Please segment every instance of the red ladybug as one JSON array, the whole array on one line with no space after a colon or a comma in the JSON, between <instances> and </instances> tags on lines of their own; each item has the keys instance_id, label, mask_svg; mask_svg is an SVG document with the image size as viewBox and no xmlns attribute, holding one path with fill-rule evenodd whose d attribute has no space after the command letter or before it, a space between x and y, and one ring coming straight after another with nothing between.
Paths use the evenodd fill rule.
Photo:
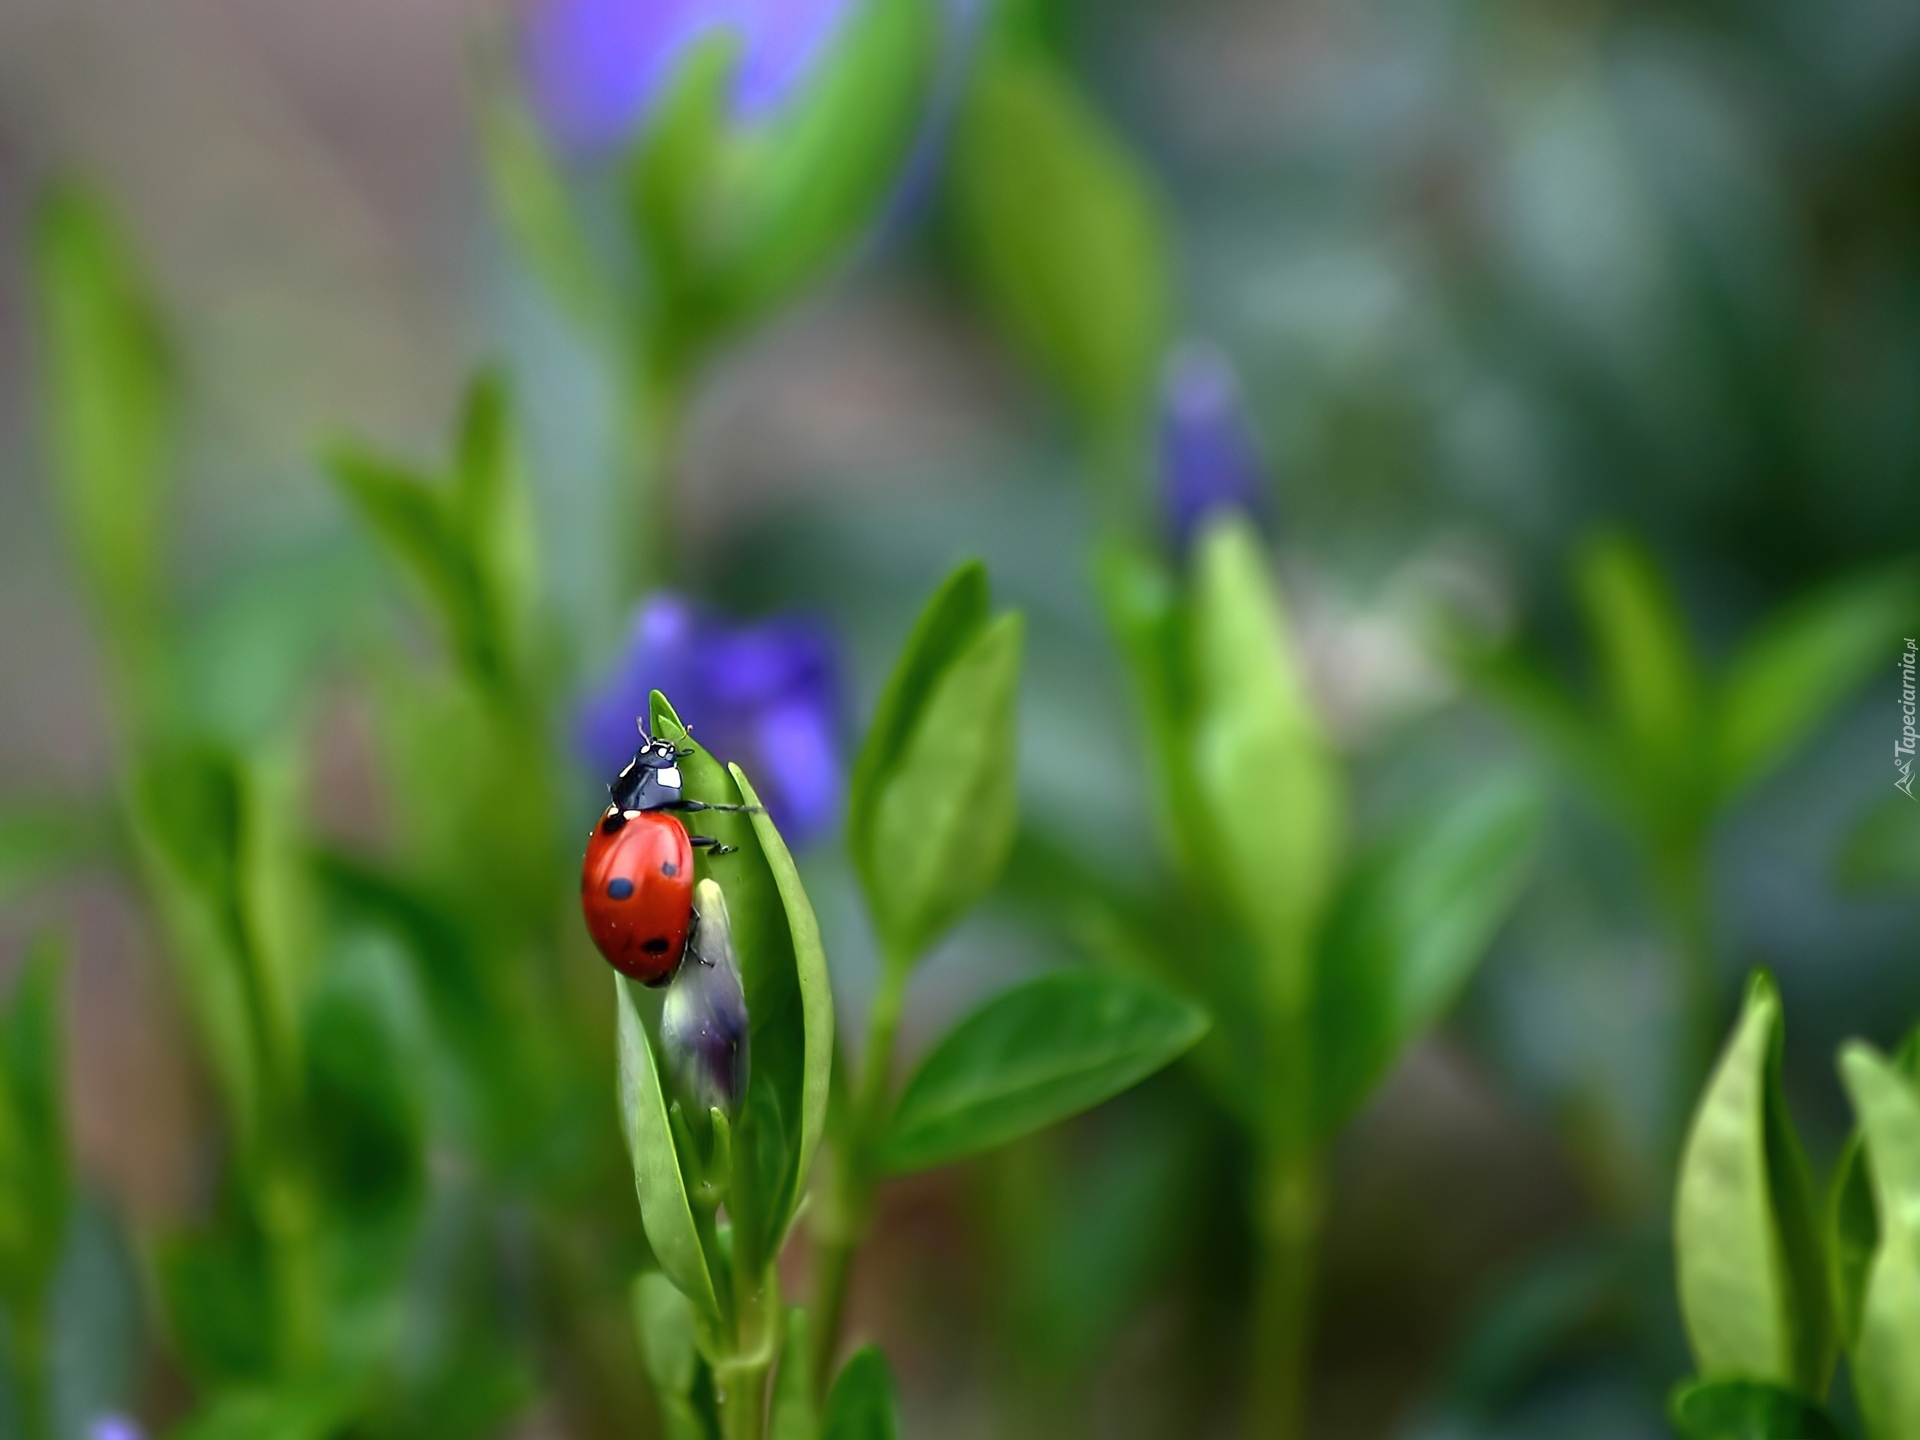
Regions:
<instances>
[{"instance_id":1,"label":"red ladybug","mask_svg":"<svg viewBox=\"0 0 1920 1440\"><path fill-rule=\"evenodd\" d=\"M643 731L641 747L608 788L612 801L589 837L582 870L582 906L588 930L601 955L619 972L650 985L661 985L673 975L683 956L693 924L693 850L699 846L718 856L732 851L710 836L691 836L671 811L747 808L735 806L713 806L684 798L678 760L691 751L678 751L670 742L648 738Z\"/></svg>"}]
</instances>

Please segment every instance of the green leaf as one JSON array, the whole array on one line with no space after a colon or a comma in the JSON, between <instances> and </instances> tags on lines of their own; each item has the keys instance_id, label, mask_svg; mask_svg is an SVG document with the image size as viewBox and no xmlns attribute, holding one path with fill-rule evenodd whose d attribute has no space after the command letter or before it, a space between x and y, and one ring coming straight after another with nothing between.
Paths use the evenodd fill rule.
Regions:
<instances>
[{"instance_id":1,"label":"green leaf","mask_svg":"<svg viewBox=\"0 0 1920 1440\"><path fill-rule=\"evenodd\" d=\"M646 1234L664 1273L709 1323L718 1324L718 1304L706 1257L693 1217L656 1064L639 1009L639 987L627 977L616 976L620 1108Z\"/></svg>"},{"instance_id":2,"label":"green leaf","mask_svg":"<svg viewBox=\"0 0 1920 1440\"><path fill-rule=\"evenodd\" d=\"M942 23L941 8L930 0L868 0L850 16L827 61L779 123L759 127L740 137L730 208L739 216L736 252L726 257L722 281L725 309L735 324L748 323L794 295L849 249L892 190L904 170L925 113Z\"/></svg>"},{"instance_id":3,"label":"green leaf","mask_svg":"<svg viewBox=\"0 0 1920 1440\"><path fill-rule=\"evenodd\" d=\"M1195 698L1192 742L1196 783L1211 823L1209 863L1265 954L1268 992L1278 1009L1295 1010L1306 1001L1312 978L1308 957L1339 867L1344 843L1345 803L1339 768L1321 733L1256 536L1245 521L1234 516L1210 525L1199 542L1191 606L1189 648Z\"/></svg>"},{"instance_id":4,"label":"green leaf","mask_svg":"<svg viewBox=\"0 0 1920 1440\"><path fill-rule=\"evenodd\" d=\"M712 1440L713 1430L710 1419L703 1411L697 1391L704 1366L695 1344L696 1320L689 1299L663 1274L649 1271L635 1278L631 1293L634 1320L648 1376L668 1440Z\"/></svg>"},{"instance_id":5,"label":"green leaf","mask_svg":"<svg viewBox=\"0 0 1920 1440\"><path fill-rule=\"evenodd\" d=\"M533 115L516 89L508 47L494 44L477 53L469 81L480 153L491 193L505 230L572 319L590 329L606 326L613 311L564 178Z\"/></svg>"},{"instance_id":6,"label":"green leaf","mask_svg":"<svg viewBox=\"0 0 1920 1440\"><path fill-rule=\"evenodd\" d=\"M476 577L484 629L503 662L520 652L520 629L532 599L535 530L515 442L506 386L498 373L487 369L475 376L467 391L461 417L450 507L451 521Z\"/></svg>"},{"instance_id":7,"label":"green leaf","mask_svg":"<svg viewBox=\"0 0 1920 1440\"><path fill-rule=\"evenodd\" d=\"M696 828L736 848L735 853L697 856L696 870L720 885L725 896L750 1018L751 1073L745 1107L733 1120L733 1168L726 1206L733 1223L736 1263L755 1272L776 1257L791 1214L803 1144L802 1123L807 1094L808 1017L789 912L752 815L735 810L698 812ZM651 734L671 740L687 752L679 761L686 797L710 804L739 806L744 798L733 777L681 724L664 697L655 692L651 700Z\"/></svg>"},{"instance_id":8,"label":"green leaf","mask_svg":"<svg viewBox=\"0 0 1920 1440\"><path fill-rule=\"evenodd\" d=\"M744 803L754 808L751 820L779 892L790 931L804 1024L804 1062L800 1100L800 1138L785 1211L789 1225L800 1204L811 1165L824 1131L833 1060L835 1017L828 970L818 922L787 846L742 770L735 764L728 767Z\"/></svg>"},{"instance_id":9,"label":"green leaf","mask_svg":"<svg viewBox=\"0 0 1920 1440\"><path fill-rule=\"evenodd\" d=\"M812 1354L807 1313L802 1307L788 1309L778 1371L774 1384L769 1432L770 1440L819 1440L820 1420L816 1406L810 1365Z\"/></svg>"},{"instance_id":10,"label":"green leaf","mask_svg":"<svg viewBox=\"0 0 1920 1440\"><path fill-rule=\"evenodd\" d=\"M1508 774L1473 787L1358 867L1346 888L1319 953L1313 1000L1316 1017L1316 1104L1321 1134L1331 1134L1358 1107L1411 1041L1442 1016L1502 926L1529 873L1544 809L1538 787L1525 777Z\"/></svg>"},{"instance_id":11,"label":"green leaf","mask_svg":"<svg viewBox=\"0 0 1920 1440\"><path fill-rule=\"evenodd\" d=\"M137 756L128 788L129 817L147 883L163 922L194 1018L244 1163L289 1125L303 1063L296 1002L304 983L311 924L305 892L307 873L297 835L299 771L291 755L242 757L216 746L171 746Z\"/></svg>"},{"instance_id":12,"label":"green leaf","mask_svg":"<svg viewBox=\"0 0 1920 1440\"><path fill-rule=\"evenodd\" d=\"M1823 1408L1800 1395L1762 1383L1736 1380L1687 1384L1675 1392L1668 1409L1675 1428L1686 1440L1845 1440L1845 1434Z\"/></svg>"},{"instance_id":13,"label":"green leaf","mask_svg":"<svg viewBox=\"0 0 1920 1440\"><path fill-rule=\"evenodd\" d=\"M496 377L483 371L468 388L450 484L351 447L338 447L328 456L328 471L336 486L427 597L455 656L471 678L485 689L496 689L512 676L520 655L519 632L528 603L532 568L531 521L513 447L504 390Z\"/></svg>"},{"instance_id":14,"label":"green leaf","mask_svg":"<svg viewBox=\"0 0 1920 1440\"><path fill-rule=\"evenodd\" d=\"M1699 677L1678 604L1644 545L1610 531L1587 542L1574 564L1574 586L1594 640L1601 692L1622 736L1654 773L1648 782L1664 785L1686 781L1703 735L1703 701Z\"/></svg>"},{"instance_id":15,"label":"green leaf","mask_svg":"<svg viewBox=\"0 0 1920 1440\"><path fill-rule=\"evenodd\" d=\"M726 168L726 116L728 96L739 54L736 36L713 33L690 45L631 156L625 178L627 201L647 272L646 344L649 363L660 377L685 375L724 323L713 287L708 256L716 219L710 186Z\"/></svg>"},{"instance_id":16,"label":"green leaf","mask_svg":"<svg viewBox=\"0 0 1920 1440\"><path fill-rule=\"evenodd\" d=\"M990 619L990 598L986 568L977 560L963 563L945 579L922 610L881 695L850 779L847 825L848 848L863 873L871 851L874 816L884 782L896 765L936 683L965 647L984 629Z\"/></svg>"},{"instance_id":17,"label":"green leaf","mask_svg":"<svg viewBox=\"0 0 1920 1440\"><path fill-rule=\"evenodd\" d=\"M1129 439L1147 405L1169 333L1169 247L1163 210L1133 159L1056 63L1027 47L1009 42L988 47L956 129L949 169L951 207L963 259L987 307L1015 344L1097 435Z\"/></svg>"},{"instance_id":18,"label":"green leaf","mask_svg":"<svg viewBox=\"0 0 1920 1440\"><path fill-rule=\"evenodd\" d=\"M418 1063L419 1041L400 1015L401 1001L382 980L386 978L343 953L336 956L306 1007L304 1027L307 1066L305 1082L306 1142L316 1185L329 1208L342 1219L391 1222L411 1215L425 1188L425 1105Z\"/></svg>"},{"instance_id":19,"label":"green leaf","mask_svg":"<svg viewBox=\"0 0 1920 1440\"><path fill-rule=\"evenodd\" d=\"M33 945L0 1013L0 1301L19 1315L40 1313L60 1257L73 1194L64 1099L60 1008L61 950L56 943L47 938Z\"/></svg>"},{"instance_id":20,"label":"green leaf","mask_svg":"<svg viewBox=\"0 0 1920 1440\"><path fill-rule=\"evenodd\" d=\"M70 546L76 555L107 639L137 700L144 697L164 612L162 536L175 407L171 368L153 306L121 235L94 198L64 185L45 195L36 218L34 249L53 467Z\"/></svg>"},{"instance_id":21,"label":"green leaf","mask_svg":"<svg viewBox=\"0 0 1920 1440\"><path fill-rule=\"evenodd\" d=\"M1066 970L1043 975L987 1002L948 1033L924 1060L902 1091L882 1148L882 1164L895 1174L950 1163L1005 1143L1097 1105L1155 1073L1194 1045L1208 1029L1208 1016L1193 1003L1137 978L1099 970Z\"/></svg>"},{"instance_id":22,"label":"green leaf","mask_svg":"<svg viewBox=\"0 0 1920 1440\"><path fill-rule=\"evenodd\" d=\"M916 961L962 913L986 894L1003 869L1017 826L1017 773L1016 698L1024 625L1018 614L1006 614L979 630L949 663L929 689L898 754L878 787L861 867L869 902L889 963L899 965Z\"/></svg>"},{"instance_id":23,"label":"green leaf","mask_svg":"<svg viewBox=\"0 0 1920 1440\"><path fill-rule=\"evenodd\" d=\"M1866 1046L1856 1043L1844 1047L1839 1066L1868 1145L1881 1239L1868 1275L1856 1343L1850 1357L1856 1397L1873 1440L1920 1440L1920 1089L1900 1070Z\"/></svg>"},{"instance_id":24,"label":"green leaf","mask_svg":"<svg viewBox=\"0 0 1920 1440\"><path fill-rule=\"evenodd\" d=\"M822 1440L898 1440L900 1426L897 1401L892 1374L880 1348L870 1344L855 1352L847 1361L833 1385L827 1399L821 1432Z\"/></svg>"},{"instance_id":25,"label":"green leaf","mask_svg":"<svg viewBox=\"0 0 1920 1440\"><path fill-rule=\"evenodd\" d=\"M1920 593L1910 569L1854 576L1793 603L1747 638L1728 664L1718 698L1716 752L1718 782L1722 795L1732 795L1752 784L1780 761L1862 683L1899 653L1901 639L1920 618Z\"/></svg>"},{"instance_id":26,"label":"green leaf","mask_svg":"<svg viewBox=\"0 0 1920 1440\"><path fill-rule=\"evenodd\" d=\"M1879 1245L1880 1235L1870 1158L1864 1136L1856 1126L1836 1164L1829 1191L1827 1217L1827 1248L1830 1284L1841 1347L1850 1353L1857 1345L1868 1277ZM1920 1028L1908 1035L1895 1057L1895 1065L1912 1083L1920 1084Z\"/></svg>"},{"instance_id":27,"label":"green leaf","mask_svg":"<svg viewBox=\"0 0 1920 1440\"><path fill-rule=\"evenodd\" d=\"M1675 1215L1675 1241L1681 1310L1698 1368L1704 1378L1759 1380L1813 1397L1824 1395L1833 1362L1834 1336L1810 1177L1786 1107L1780 1076L1784 1029L1779 995L1769 976L1755 973L1738 1024L1706 1087L1683 1153Z\"/></svg>"}]
</instances>

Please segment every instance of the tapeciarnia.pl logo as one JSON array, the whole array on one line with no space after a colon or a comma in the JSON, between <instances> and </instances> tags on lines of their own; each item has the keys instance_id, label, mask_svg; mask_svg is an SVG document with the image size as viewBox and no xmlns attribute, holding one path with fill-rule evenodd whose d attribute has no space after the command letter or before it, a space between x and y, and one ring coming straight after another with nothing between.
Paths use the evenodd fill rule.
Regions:
<instances>
[{"instance_id":1,"label":"tapeciarnia.pl logo","mask_svg":"<svg viewBox=\"0 0 1920 1440\"><path fill-rule=\"evenodd\" d=\"M1902 732L1895 749L1896 766L1899 776L1895 786L1910 798L1915 798L1913 787L1913 771L1916 743L1920 738L1916 731L1916 659L1920 658L1915 639L1907 637L1900 661L1901 683Z\"/></svg>"}]
</instances>

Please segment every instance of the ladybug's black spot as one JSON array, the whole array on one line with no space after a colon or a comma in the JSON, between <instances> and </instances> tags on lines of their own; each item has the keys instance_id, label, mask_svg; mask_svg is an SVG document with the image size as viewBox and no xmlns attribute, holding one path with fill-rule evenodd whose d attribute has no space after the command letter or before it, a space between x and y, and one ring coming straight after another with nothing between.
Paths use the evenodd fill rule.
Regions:
<instances>
[{"instance_id":1,"label":"ladybug's black spot","mask_svg":"<svg viewBox=\"0 0 1920 1440\"><path fill-rule=\"evenodd\" d=\"M670 877L678 876L679 868L675 862L671 861L662 862L660 872L663 876Z\"/></svg>"},{"instance_id":2,"label":"ladybug's black spot","mask_svg":"<svg viewBox=\"0 0 1920 1440\"><path fill-rule=\"evenodd\" d=\"M666 937L656 936L645 941L640 948L650 954L664 954L670 949L670 942Z\"/></svg>"},{"instance_id":3,"label":"ladybug's black spot","mask_svg":"<svg viewBox=\"0 0 1920 1440\"><path fill-rule=\"evenodd\" d=\"M607 834L615 833L624 827L627 822L623 813L616 809L607 813L600 825L601 833Z\"/></svg>"},{"instance_id":4,"label":"ladybug's black spot","mask_svg":"<svg viewBox=\"0 0 1920 1440\"><path fill-rule=\"evenodd\" d=\"M615 900L624 900L632 896L634 889L632 881L625 877L616 877L608 881L606 888L608 896Z\"/></svg>"}]
</instances>

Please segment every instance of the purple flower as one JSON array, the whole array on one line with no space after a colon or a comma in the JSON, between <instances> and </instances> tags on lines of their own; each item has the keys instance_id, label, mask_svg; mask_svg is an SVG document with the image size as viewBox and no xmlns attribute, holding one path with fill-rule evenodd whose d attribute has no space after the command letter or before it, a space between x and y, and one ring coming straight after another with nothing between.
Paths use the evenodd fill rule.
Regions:
<instances>
[{"instance_id":1,"label":"purple flower","mask_svg":"<svg viewBox=\"0 0 1920 1440\"><path fill-rule=\"evenodd\" d=\"M579 732L581 754L596 773L612 776L631 755L636 743L636 722L647 716L650 691L661 690L701 744L720 760L740 763L791 845L829 828L837 815L845 785L841 752L842 666L832 633L818 622L790 615L748 625L732 625L676 595L660 593L641 604L628 645L612 676L581 708Z\"/></svg>"},{"instance_id":2,"label":"purple flower","mask_svg":"<svg viewBox=\"0 0 1920 1440\"><path fill-rule=\"evenodd\" d=\"M126 1416L117 1414L106 1414L94 1418L89 1424L86 1432L87 1440L145 1440L144 1433L136 1422Z\"/></svg>"},{"instance_id":3,"label":"purple flower","mask_svg":"<svg viewBox=\"0 0 1920 1440\"><path fill-rule=\"evenodd\" d=\"M659 1022L662 1046L669 1068L685 1094L704 1108L718 1108L733 1114L745 1092L749 1067L749 1018L724 898L718 884L707 878L697 886L695 906L699 921L667 991Z\"/></svg>"},{"instance_id":4,"label":"purple flower","mask_svg":"<svg viewBox=\"0 0 1920 1440\"><path fill-rule=\"evenodd\" d=\"M778 110L810 75L851 4L849 0L534 0L526 14L523 51L534 105L557 142L571 153L590 155L616 151L640 128L690 46L710 35L732 31L740 45L733 97L734 114L744 120L761 119Z\"/></svg>"},{"instance_id":5,"label":"purple flower","mask_svg":"<svg viewBox=\"0 0 1920 1440\"><path fill-rule=\"evenodd\" d=\"M1239 510L1264 525L1270 520L1266 470L1246 422L1241 391L1229 362L1215 347L1190 343L1177 350L1165 368L1162 386L1158 453L1161 503L1166 531L1177 552L1185 554L1207 516L1218 510Z\"/></svg>"}]
</instances>

